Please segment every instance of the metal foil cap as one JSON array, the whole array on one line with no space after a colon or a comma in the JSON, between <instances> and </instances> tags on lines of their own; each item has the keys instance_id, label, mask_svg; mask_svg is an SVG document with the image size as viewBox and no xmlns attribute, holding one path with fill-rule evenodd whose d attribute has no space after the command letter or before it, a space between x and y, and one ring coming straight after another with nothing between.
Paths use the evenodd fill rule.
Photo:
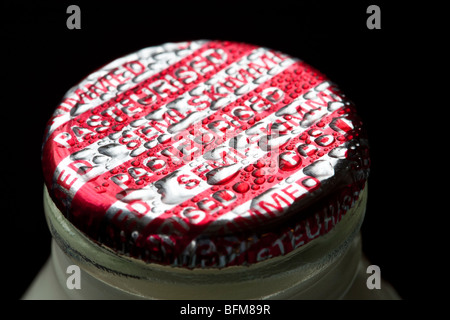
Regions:
<instances>
[{"instance_id":1,"label":"metal foil cap","mask_svg":"<svg viewBox=\"0 0 450 320\"><path fill-rule=\"evenodd\" d=\"M89 75L66 94L49 121L44 141L42 159L45 182L53 201L70 222L94 241L109 247L119 253L149 262L188 268L247 265L287 253L330 231L353 205L364 186L369 170L368 145L354 107L331 81L318 71L300 60L270 49L242 43L203 40L189 42L173 43L147 48L118 59Z\"/></svg>"}]
</instances>

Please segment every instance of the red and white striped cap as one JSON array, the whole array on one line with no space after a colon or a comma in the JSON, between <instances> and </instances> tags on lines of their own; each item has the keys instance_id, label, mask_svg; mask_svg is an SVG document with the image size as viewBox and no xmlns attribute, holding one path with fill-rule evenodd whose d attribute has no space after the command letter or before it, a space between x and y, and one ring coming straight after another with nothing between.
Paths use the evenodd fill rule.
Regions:
<instances>
[{"instance_id":1,"label":"red and white striped cap","mask_svg":"<svg viewBox=\"0 0 450 320\"><path fill-rule=\"evenodd\" d=\"M109 247L121 254L156 263L184 267L219 267L250 264L287 253L328 232L355 203L369 173L368 145L353 106L326 77L305 63L280 52L248 44L222 41L193 41L146 48L116 60L91 74L67 93L49 121L45 137L42 160L46 185L54 202L71 223L93 240Z\"/></svg>"}]
</instances>

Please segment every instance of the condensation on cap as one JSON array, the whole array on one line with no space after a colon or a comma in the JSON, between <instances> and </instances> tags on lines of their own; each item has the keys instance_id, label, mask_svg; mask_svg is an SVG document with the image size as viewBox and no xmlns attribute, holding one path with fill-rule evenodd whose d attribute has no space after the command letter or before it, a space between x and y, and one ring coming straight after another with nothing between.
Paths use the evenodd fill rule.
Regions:
<instances>
[{"instance_id":1,"label":"condensation on cap","mask_svg":"<svg viewBox=\"0 0 450 320\"><path fill-rule=\"evenodd\" d=\"M47 187L54 202L71 223L93 240L109 247L118 253L155 263L191 268L247 265L287 253L328 232L354 203L365 184L369 170L368 145L354 107L331 81L318 71L300 60L274 50L243 43L203 40L168 44L143 49L114 61L88 76L66 94L49 121L43 147L43 170ZM316 200L325 196L329 200L322 206L317 206ZM320 222L333 214L332 224Z\"/></svg>"}]
</instances>

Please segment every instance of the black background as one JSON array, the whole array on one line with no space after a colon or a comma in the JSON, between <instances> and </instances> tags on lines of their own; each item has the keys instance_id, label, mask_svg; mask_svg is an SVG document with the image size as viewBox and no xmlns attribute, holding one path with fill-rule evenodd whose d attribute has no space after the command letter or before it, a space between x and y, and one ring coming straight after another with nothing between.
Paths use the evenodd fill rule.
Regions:
<instances>
[{"instance_id":1,"label":"black background","mask_svg":"<svg viewBox=\"0 0 450 320\"><path fill-rule=\"evenodd\" d=\"M364 251L372 263L380 266L383 277L394 285L404 299L432 298L434 293L426 289L431 281L427 274L426 240L430 223L428 219L417 222L427 209L422 202L425 196L416 177L411 173L410 162L421 161L413 155L420 132L414 131L413 118L419 115L414 97L420 89L420 83L428 80L418 77L416 41L421 22L413 18L406 5L395 6L382 1L350 3L340 2L292 2L272 1L251 3L240 1L213 1L204 3L189 1L159 4L134 1L112 2L48 2L22 3L2 1L2 50L5 54L2 76L7 81L2 84L2 121L3 125L2 142L3 176L1 197L7 219L2 229L6 251L7 282L13 299L18 299L49 255L50 235L45 222L42 206L43 180L40 159L40 150L45 124L66 91L89 73L116 58L142 48L169 42L202 39L217 39L242 41L272 48L301 59L320 70L336 83L356 105L368 131L370 141L372 166L369 181L369 202L365 221L362 228ZM66 9L72 3L81 7L81 30L68 30L66 26ZM366 9L372 3L381 7L381 30L368 30L366 26Z\"/></svg>"}]
</instances>

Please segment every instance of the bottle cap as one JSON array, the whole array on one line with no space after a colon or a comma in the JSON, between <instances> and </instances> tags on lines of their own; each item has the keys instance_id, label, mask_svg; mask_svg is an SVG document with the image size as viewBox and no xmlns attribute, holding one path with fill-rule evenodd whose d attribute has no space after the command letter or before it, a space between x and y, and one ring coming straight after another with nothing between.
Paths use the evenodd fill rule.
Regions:
<instances>
[{"instance_id":1,"label":"bottle cap","mask_svg":"<svg viewBox=\"0 0 450 320\"><path fill-rule=\"evenodd\" d=\"M243 43L204 40L168 44L146 48L116 60L94 72L67 92L48 123L43 145L42 162L46 186L54 202L68 220L91 239L121 254L148 262L187 268L210 267L219 268L235 265L247 265L285 254L330 231L356 202L368 176L369 160L367 140L353 104L322 74L302 61L277 51Z\"/></svg>"}]
</instances>

